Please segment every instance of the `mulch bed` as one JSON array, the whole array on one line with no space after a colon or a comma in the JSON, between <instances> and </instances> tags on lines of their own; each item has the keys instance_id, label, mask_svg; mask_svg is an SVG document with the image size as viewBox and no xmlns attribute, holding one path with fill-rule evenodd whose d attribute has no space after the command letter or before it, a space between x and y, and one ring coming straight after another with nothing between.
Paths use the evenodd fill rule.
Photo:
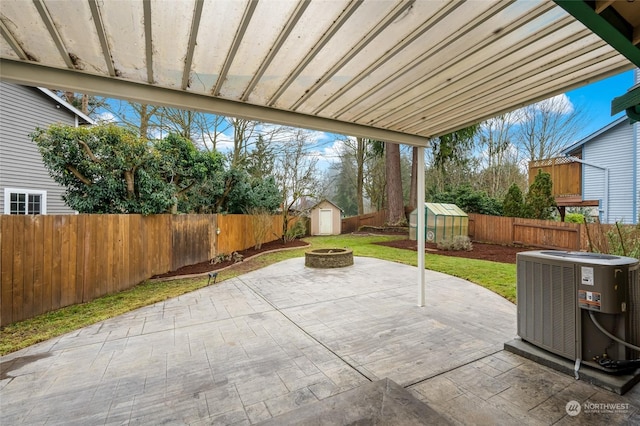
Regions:
<instances>
[{"instance_id":1,"label":"mulch bed","mask_svg":"<svg viewBox=\"0 0 640 426\"><path fill-rule=\"evenodd\" d=\"M426 243L425 247L428 253L458 257L476 259L515 264L517 252L533 250L531 247L511 246L479 243L473 242L473 251L456 251L438 250L435 243ZM226 261L214 264L209 261L196 264L185 266L176 270L155 276L151 278L162 278L206 273L218 270L233 265L234 261ZM261 249L251 248L238 252L245 259L264 252L292 248L299 248L309 246L305 241L295 240L285 244L280 239L262 245ZM401 239L385 242L374 243L380 245L409 250L417 251L417 240ZM395 230L376 230L378 234L398 235L403 233ZM371 233L362 231L354 233L366 235Z\"/></svg>"},{"instance_id":2,"label":"mulch bed","mask_svg":"<svg viewBox=\"0 0 640 426\"><path fill-rule=\"evenodd\" d=\"M189 265L180 268L174 271L172 271L152 277L153 278L162 278L186 275L201 274L218 270L233 265L234 261L231 260L213 264L209 261L202 262L197 264ZM237 252L245 259L247 259L258 254L269 251L304 247L308 246L309 244L301 240L295 240L285 243L281 240L277 240L271 242L262 244L261 249L256 249L253 247Z\"/></svg>"},{"instance_id":3,"label":"mulch bed","mask_svg":"<svg viewBox=\"0 0 640 426\"><path fill-rule=\"evenodd\" d=\"M435 243L425 243L425 247L428 253L432 253L440 255L485 260L504 263L516 264L516 253L535 249L528 247L478 243L473 242L473 251L459 251L439 250ZM380 245L417 251L417 241L407 239L376 243Z\"/></svg>"}]
</instances>

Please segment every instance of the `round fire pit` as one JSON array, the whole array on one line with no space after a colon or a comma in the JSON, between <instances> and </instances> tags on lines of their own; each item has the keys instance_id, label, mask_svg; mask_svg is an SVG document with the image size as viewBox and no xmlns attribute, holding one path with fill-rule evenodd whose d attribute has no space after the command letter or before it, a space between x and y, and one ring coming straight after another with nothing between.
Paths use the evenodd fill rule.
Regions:
<instances>
[{"instance_id":1,"label":"round fire pit","mask_svg":"<svg viewBox=\"0 0 640 426\"><path fill-rule=\"evenodd\" d=\"M338 268L353 265L353 255L352 250L340 248L333 248L329 249L316 249L305 252L305 266L315 268Z\"/></svg>"}]
</instances>

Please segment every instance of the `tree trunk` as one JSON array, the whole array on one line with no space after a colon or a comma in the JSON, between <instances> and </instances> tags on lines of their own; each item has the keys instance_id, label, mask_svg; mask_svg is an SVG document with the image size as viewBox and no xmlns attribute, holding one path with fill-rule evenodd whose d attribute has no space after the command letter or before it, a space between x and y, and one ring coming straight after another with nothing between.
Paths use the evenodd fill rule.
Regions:
<instances>
[{"instance_id":1,"label":"tree trunk","mask_svg":"<svg viewBox=\"0 0 640 426\"><path fill-rule=\"evenodd\" d=\"M410 179L410 187L408 209L411 213L417 206L417 173L418 175L417 165L418 148L413 146L412 152L411 174Z\"/></svg>"},{"instance_id":2,"label":"tree trunk","mask_svg":"<svg viewBox=\"0 0 640 426\"><path fill-rule=\"evenodd\" d=\"M400 157L400 148L398 144L385 142L385 156L387 188L387 223L392 226L406 223L404 211Z\"/></svg>"}]
</instances>

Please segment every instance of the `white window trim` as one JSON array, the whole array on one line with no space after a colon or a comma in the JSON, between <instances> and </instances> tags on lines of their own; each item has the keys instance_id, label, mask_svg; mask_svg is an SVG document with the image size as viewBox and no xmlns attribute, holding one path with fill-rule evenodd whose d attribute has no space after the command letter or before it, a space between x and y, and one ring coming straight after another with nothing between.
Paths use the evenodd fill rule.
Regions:
<instances>
[{"instance_id":1,"label":"white window trim","mask_svg":"<svg viewBox=\"0 0 640 426\"><path fill-rule=\"evenodd\" d=\"M30 189L20 188L4 188L4 214L10 214L10 195L13 193L20 193L28 195L41 195L41 210L40 214L47 214L47 191L45 190Z\"/></svg>"}]
</instances>

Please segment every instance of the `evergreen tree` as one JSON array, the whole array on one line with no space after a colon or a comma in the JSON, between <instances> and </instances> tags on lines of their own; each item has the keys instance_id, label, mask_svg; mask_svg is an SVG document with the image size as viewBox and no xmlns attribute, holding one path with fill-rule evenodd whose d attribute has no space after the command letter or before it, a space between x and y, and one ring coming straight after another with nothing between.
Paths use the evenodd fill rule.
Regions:
<instances>
[{"instance_id":1,"label":"evergreen tree","mask_svg":"<svg viewBox=\"0 0 640 426\"><path fill-rule=\"evenodd\" d=\"M524 205L523 196L522 192L518 185L514 183L510 187L507 193L503 202L503 215L510 217L521 217L523 213L523 209Z\"/></svg>"},{"instance_id":2,"label":"evergreen tree","mask_svg":"<svg viewBox=\"0 0 640 426\"><path fill-rule=\"evenodd\" d=\"M525 217L536 219L548 220L552 218L553 209L556 205L555 200L552 194L552 184L551 175L542 171L542 169L539 169L533 183L530 185L529 190L525 198L525 204L524 209Z\"/></svg>"}]
</instances>

